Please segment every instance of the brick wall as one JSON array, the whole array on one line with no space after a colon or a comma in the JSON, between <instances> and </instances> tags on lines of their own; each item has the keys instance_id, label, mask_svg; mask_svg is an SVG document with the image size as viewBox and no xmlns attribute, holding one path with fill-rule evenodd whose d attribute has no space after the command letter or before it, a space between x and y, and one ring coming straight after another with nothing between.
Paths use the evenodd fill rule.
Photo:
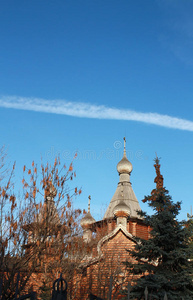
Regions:
<instances>
[{"instance_id":1,"label":"brick wall","mask_svg":"<svg viewBox=\"0 0 193 300\"><path fill-rule=\"evenodd\" d=\"M133 258L128 253L127 249L131 249L135 246L135 242L128 238L120 229L117 234L112 237L108 240L101 246L102 256L98 262L87 268L85 273L81 275L82 279L82 283L84 283L84 288L82 284L81 291L77 295L77 300L82 299L83 295L83 290L85 294L84 297L88 296L89 292L91 292L102 298L106 298L108 297L110 282L110 278L112 275L112 293L116 299L121 299L120 290L125 287L126 288L129 281L132 282L132 277L127 272L126 265L123 263L127 261L134 262ZM149 233L149 228L140 221L134 221L130 220L127 225L128 232L132 234L141 238L148 239ZM107 226L106 231L103 227L104 232L110 233L116 226L116 220L111 220L111 223L106 225ZM96 248L94 252L96 256Z\"/></svg>"}]
</instances>

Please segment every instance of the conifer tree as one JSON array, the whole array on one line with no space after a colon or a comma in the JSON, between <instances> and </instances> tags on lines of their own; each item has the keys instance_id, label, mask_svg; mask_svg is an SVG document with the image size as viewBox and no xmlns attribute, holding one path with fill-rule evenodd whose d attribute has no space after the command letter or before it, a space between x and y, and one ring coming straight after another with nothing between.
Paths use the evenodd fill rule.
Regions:
<instances>
[{"instance_id":1,"label":"conifer tree","mask_svg":"<svg viewBox=\"0 0 193 300\"><path fill-rule=\"evenodd\" d=\"M190 252L189 259L193 264L193 221L192 208L191 210L191 214L187 214L188 222L187 220L186 227L189 232L189 250ZM191 276L193 280L193 272L191 275Z\"/></svg>"},{"instance_id":2,"label":"conifer tree","mask_svg":"<svg viewBox=\"0 0 193 300\"><path fill-rule=\"evenodd\" d=\"M136 261L136 263L132 264L127 263L130 273L134 275L134 285L131 293L132 299L143 299L146 286L147 288L151 299L163 299L166 292L168 300L193 299L193 285L191 275L193 272L192 264L189 259L190 255L190 251L189 242L190 232L185 225L186 222L181 222L177 220L177 217L181 208L181 202L174 203L171 198L168 192L163 185L163 177L160 173L160 160L156 157L154 166L156 171L156 177L154 181L156 184L156 188L152 191L150 196L145 197L143 202L147 202L149 206L153 209L154 214L150 216L143 212L139 214L144 217L144 222L151 227L150 239L147 240L139 239L134 250L128 250Z\"/></svg>"}]
</instances>

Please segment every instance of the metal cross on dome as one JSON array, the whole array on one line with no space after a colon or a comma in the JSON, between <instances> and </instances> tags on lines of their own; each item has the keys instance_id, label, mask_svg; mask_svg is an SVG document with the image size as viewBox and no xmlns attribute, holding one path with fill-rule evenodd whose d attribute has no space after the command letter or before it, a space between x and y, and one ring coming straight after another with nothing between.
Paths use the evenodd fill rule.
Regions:
<instances>
[{"instance_id":1,"label":"metal cross on dome","mask_svg":"<svg viewBox=\"0 0 193 300\"><path fill-rule=\"evenodd\" d=\"M90 212L90 204L91 196L89 194L88 199L89 199L88 204L88 212Z\"/></svg>"},{"instance_id":2,"label":"metal cross on dome","mask_svg":"<svg viewBox=\"0 0 193 300\"><path fill-rule=\"evenodd\" d=\"M126 155L126 138L125 137L123 138L124 142L124 155Z\"/></svg>"}]
</instances>

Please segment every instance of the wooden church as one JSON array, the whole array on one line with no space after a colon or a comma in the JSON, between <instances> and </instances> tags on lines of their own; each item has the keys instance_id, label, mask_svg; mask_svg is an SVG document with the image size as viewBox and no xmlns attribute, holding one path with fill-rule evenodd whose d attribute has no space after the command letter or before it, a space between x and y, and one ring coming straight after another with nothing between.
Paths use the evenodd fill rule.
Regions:
<instances>
[{"instance_id":1,"label":"wooden church","mask_svg":"<svg viewBox=\"0 0 193 300\"><path fill-rule=\"evenodd\" d=\"M95 221L90 212L90 196L89 199L88 211L81 221L81 225L83 229L83 236L84 244L88 246L91 251L84 259L81 265L82 269L81 279L79 278L80 285L79 287L79 291L82 296L90 292L98 297L107 299L110 287L114 299L121 299L121 290L127 289L128 282L132 282L132 279L127 272L125 261L133 261L127 250L133 248L136 243L135 237L139 237L144 239L148 239L150 235L150 227L144 224L142 219L137 212L141 210L140 205L134 193L130 179L131 173L133 168L131 163L126 156L126 142L124 137L124 150L123 157L117 165L117 170L119 177L119 181L116 189L102 220L98 221Z\"/></svg>"},{"instance_id":2,"label":"wooden church","mask_svg":"<svg viewBox=\"0 0 193 300\"><path fill-rule=\"evenodd\" d=\"M150 235L150 227L144 224L142 219L137 212L141 210L140 205L134 193L130 179L133 167L126 155L126 142L124 138L124 148L123 157L117 165L117 169L119 180L117 187L102 220L96 222L90 212L90 198L87 212L82 219L80 223L83 233L81 240L81 250L84 254L78 264L73 264L73 258L75 262L75 256L72 255L72 268L76 265L73 271L73 276L68 283L69 295L69 299L79 300L88 299L91 294L103 299L107 299L111 289L112 294L112 299L122 299L121 292L128 287L128 282L132 282L131 274L128 274L125 262L134 260L129 255L127 250L133 248L136 243L136 237L148 239ZM49 234L44 236L44 242L48 244L50 239L54 236L54 243L58 248L62 248L62 229L55 205L54 199L56 195L56 190L51 181L45 196L45 200L41 212L30 226L26 229L28 232L28 242L26 246L26 253L30 253L33 244L36 244L37 228L36 224L42 220L43 226ZM54 254L55 246L46 253L46 247L41 251L48 261L53 263L59 261L59 256ZM31 277L31 284L34 286L41 283L42 279L37 268L37 272ZM51 271L45 264L45 268L48 276ZM64 270L62 275L65 277Z\"/></svg>"}]
</instances>

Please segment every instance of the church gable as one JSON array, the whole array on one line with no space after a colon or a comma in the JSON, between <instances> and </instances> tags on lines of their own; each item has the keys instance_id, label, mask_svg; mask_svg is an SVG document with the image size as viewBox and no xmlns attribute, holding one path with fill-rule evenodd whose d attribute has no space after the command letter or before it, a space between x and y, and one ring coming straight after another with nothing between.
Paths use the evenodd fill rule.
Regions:
<instances>
[{"instance_id":1,"label":"church gable","mask_svg":"<svg viewBox=\"0 0 193 300\"><path fill-rule=\"evenodd\" d=\"M103 249L107 249L109 244L111 246L109 247L115 251L113 252L117 251L114 249L119 249L119 253L123 247L124 250L125 248L130 246L130 244L134 244L136 243L135 239L132 235L132 234L127 231L125 227L120 224L112 231L112 232L105 236L99 241L97 247L98 253L100 256L103 252L102 248Z\"/></svg>"}]
</instances>

